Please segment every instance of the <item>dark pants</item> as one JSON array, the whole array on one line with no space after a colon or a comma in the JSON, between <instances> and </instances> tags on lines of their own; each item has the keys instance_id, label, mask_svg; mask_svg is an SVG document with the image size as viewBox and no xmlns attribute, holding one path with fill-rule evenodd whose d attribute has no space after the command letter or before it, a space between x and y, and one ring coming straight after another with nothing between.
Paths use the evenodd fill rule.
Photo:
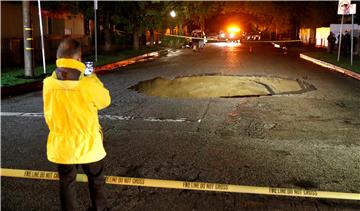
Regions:
<instances>
[{"instance_id":1,"label":"dark pants","mask_svg":"<svg viewBox=\"0 0 360 211\"><path fill-rule=\"evenodd\" d=\"M61 206L62 210L66 211L71 210L76 210L76 190L75 186L76 182L76 176L78 168L81 166L85 174L87 175L91 201L92 203L92 208L95 210L106 210L107 208L106 197L104 187L105 182L103 172L103 160L92 163L84 164L59 164L58 169L60 180L60 192Z\"/></svg>"}]
</instances>

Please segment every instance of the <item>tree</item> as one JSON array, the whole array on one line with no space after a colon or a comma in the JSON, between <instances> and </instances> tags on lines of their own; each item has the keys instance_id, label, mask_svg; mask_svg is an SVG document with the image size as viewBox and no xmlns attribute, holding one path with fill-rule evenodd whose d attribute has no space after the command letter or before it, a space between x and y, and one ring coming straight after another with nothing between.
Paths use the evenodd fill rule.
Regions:
<instances>
[{"instance_id":1,"label":"tree","mask_svg":"<svg viewBox=\"0 0 360 211\"><path fill-rule=\"evenodd\" d=\"M101 8L104 9L99 11L101 11L103 15L105 20L104 21L103 27L104 29L104 42L105 46L104 47L104 51L107 52L111 51L112 41L112 32L111 15L109 14L115 14L112 12L114 12L113 8L114 8L113 2L107 1L103 1L105 2L100 2L105 5Z\"/></svg>"},{"instance_id":2,"label":"tree","mask_svg":"<svg viewBox=\"0 0 360 211\"><path fill-rule=\"evenodd\" d=\"M127 32L132 34L133 38L133 49L138 51L139 47L139 37L140 27L142 19L140 15L140 9L138 3L139 2L121 2L121 4L116 4L116 9L117 13L113 15L112 19L114 20L115 24L120 24L124 25L124 28Z\"/></svg>"},{"instance_id":3,"label":"tree","mask_svg":"<svg viewBox=\"0 0 360 211\"><path fill-rule=\"evenodd\" d=\"M290 14L287 8L285 8L281 3L283 2L266 2L262 4L254 4L254 2L246 2L244 6L247 13L255 17L251 22L256 25L262 32L266 33L270 33L270 39L276 39L279 33L284 33L288 32L291 28L290 27ZM274 33L276 37L272 37L272 33Z\"/></svg>"},{"instance_id":4,"label":"tree","mask_svg":"<svg viewBox=\"0 0 360 211\"><path fill-rule=\"evenodd\" d=\"M142 29L149 30L150 34L150 46L153 46L154 42L154 31L158 31L162 29L163 25L164 3L162 2L143 2L144 6L144 13L145 11L144 18L143 17L144 28ZM163 11L161 12L158 11Z\"/></svg>"},{"instance_id":5,"label":"tree","mask_svg":"<svg viewBox=\"0 0 360 211\"><path fill-rule=\"evenodd\" d=\"M183 29L183 24L191 20L191 14L192 2L188 2L184 1L185 2L165 2L164 7L164 14L161 14L165 17L163 22L166 23L164 26L172 28L175 26L179 26L179 34L182 35L184 34ZM173 9L176 13L176 17L174 18L169 15Z\"/></svg>"},{"instance_id":6,"label":"tree","mask_svg":"<svg viewBox=\"0 0 360 211\"><path fill-rule=\"evenodd\" d=\"M165 2L154 2L138 1L136 2L122 2L118 4L117 14L113 18L116 23L124 25L125 30L133 35L133 49L135 50L139 49L140 45L139 40L140 36L147 30L151 32L152 36L155 29L160 29L164 25L163 21L164 9Z\"/></svg>"},{"instance_id":7,"label":"tree","mask_svg":"<svg viewBox=\"0 0 360 211\"><path fill-rule=\"evenodd\" d=\"M337 2L265 2L227 2L224 6L223 13L239 13L252 18L247 18L247 21L256 28L263 32L272 34L285 33L291 34L292 38L297 38L297 33L299 28L304 26L313 27L325 26L336 20L336 14Z\"/></svg>"},{"instance_id":8,"label":"tree","mask_svg":"<svg viewBox=\"0 0 360 211\"><path fill-rule=\"evenodd\" d=\"M297 17L299 19L299 23L301 27L311 27L313 28L323 26L328 26L332 23L336 23L338 17L342 17L338 15L337 16L337 12L338 2L306 2L306 6L303 6L304 9L302 11L294 12L294 13Z\"/></svg>"},{"instance_id":9,"label":"tree","mask_svg":"<svg viewBox=\"0 0 360 211\"><path fill-rule=\"evenodd\" d=\"M195 2L189 2L190 11L190 19L194 24L199 26L202 31L206 31L205 24L205 20L215 15L220 13L224 4L221 2L217 2L197 1Z\"/></svg>"}]
</instances>

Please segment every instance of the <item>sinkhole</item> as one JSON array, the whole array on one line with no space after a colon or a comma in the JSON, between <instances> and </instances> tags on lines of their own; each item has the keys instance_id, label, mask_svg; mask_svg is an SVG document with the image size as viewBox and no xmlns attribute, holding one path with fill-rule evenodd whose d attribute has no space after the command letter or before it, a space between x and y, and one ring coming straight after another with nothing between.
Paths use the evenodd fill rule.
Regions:
<instances>
[{"instance_id":1,"label":"sinkhole","mask_svg":"<svg viewBox=\"0 0 360 211\"><path fill-rule=\"evenodd\" d=\"M308 91L315 90L314 86L306 82L299 79L287 79L278 77L262 76L235 76L213 75L204 75L200 76L195 76L177 77L173 79L169 79L161 77L157 77L153 79L139 82L139 83L129 88L130 89L149 96L156 96L174 98L222 98L251 97L266 96L288 94L300 94Z\"/></svg>"}]
</instances>

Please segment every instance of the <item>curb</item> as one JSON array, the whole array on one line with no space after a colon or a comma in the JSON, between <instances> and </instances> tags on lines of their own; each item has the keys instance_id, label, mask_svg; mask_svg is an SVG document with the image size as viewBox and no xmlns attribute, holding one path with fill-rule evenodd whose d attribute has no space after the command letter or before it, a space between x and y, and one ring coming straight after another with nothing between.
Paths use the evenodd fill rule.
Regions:
<instances>
[{"instance_id":1,"label":"curb","mask_svg":"<svg viewBox=\"0 0 360 211\"><path fill-rule=\"evenodd\" d=\"M24 84L21 84L8 87L1 87L1 99L23 94L26 94L34 91L38 91L42 89L43 85L43 80L44 79L40 80Z\"/></svg>"},{"instance_id":2,"label":"curb","mask_svg":"<svg viewBox=\"0 0 360 211\"><path fill-rule=\"evenodd\" d=\"M104 65L96 67L95 68L95 72L97 73L101 73L109 71L112 71L118 68L126 66L130 64L133 64L138 62L142 62L154 60L154 59L163 55L165 55L168 53L168 49L164 49L166 50L162 50L148 53L138 56L124 60L119 61L114 63Z\"/></svg>"},{"instance_id":3,"label":"curb","mask_svg":"<svg viewBox=\"0 0 360 211\"><path fill-rule=\"evenodd\" d=\"M95 72L98 73L103 73L117 69L117 68L140 62L150 61L156 59L156 58L167 54L168 53L168 49L164 49L166 50L161 50L148 53L138 56L124 60L123 60L113 63L95 67ZM43 80L44 79L24 84L21 84L8 87L1 87L1 99L7 98L18 95L30 93L30 92L42 90Z\"/></svg>"},{"instance_id":4,"label":"curb","mask_svg":"<svg viewBox=\"0 0 360 211\"><path fill-rule=\"evenodd\" d=\"M343 74L351 77L355 79L360 80L360 74L354 72L349 70L335 65L330 63L325 62L321 60L313 58L313 57L308 56L301 53L299 55L301 59L303 59L314 63L321 66L329 69L335 71L339 72Z\"/></svg>"}]
</instances>

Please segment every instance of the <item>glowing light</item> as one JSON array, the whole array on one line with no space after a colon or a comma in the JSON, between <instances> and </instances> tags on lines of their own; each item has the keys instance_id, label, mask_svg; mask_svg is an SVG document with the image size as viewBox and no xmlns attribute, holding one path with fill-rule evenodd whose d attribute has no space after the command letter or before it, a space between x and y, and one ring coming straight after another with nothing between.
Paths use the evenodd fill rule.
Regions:
<instances>
[{"instance_id":1,"label":"glowing light","mask_svg":"<svg viewBox=\"0 0 360 211\"><path fill-rule=\"evenodd\" d=\"M281 46L279 44L273 43L274 47L276 48L280 48Z\"/></svg>"},{"instance_id":2,"label":"glowing light","mask_svg":"<svg viewBox=\"0 0 360 211\"><path fill-rule=\"evenodd\" d=\"M176 13L173 9L170 13L170 16L174 18L176 17Z\"/></svg>"},{"instance_id":3,"label":"glowing light","mask_svg":"<svg viewBox=\"0 0 360 211\"><path fill-rule=\"evenodd\" d=\"M229 36L230 38L234 38L235 36L235 34L234 33L230 33Z\"/></svg>"},{"instance_id":4,"label":"glowing light","mask_svg":"<svg viewBox=\"0 0 360 211\"><path fill-rule=\"evenodd\" d=\"M237 33L241 31L241 29L239 27L235 26L229 26L231 27L227 27L229 28L227 29L229 33Z\"/></svg>"},{"instance_id":5,"label":"glowing light","mask_svg":"<svg viewBox=\"0 0 360 211\"><path fill-rule=\"evenodd\" d=\"M316 28L316 45L318 46L322 46L324 47L328 46L327 36L328 37L330 33L330 27L322 27L320 28Z\"/></svg>"},{"instance_id":6,"label":"glowing light","mask_svg":"<svg viewBox=\"0 0 360 211\"><path fill-rule=\"evenodd\" d=\"M221 42L217 43L213 43L217 46L222 47L234 47L239 46L242 44L235 42Z\"/></svg>"},{"instance_id":7,"label":"glowing light","mask_svg":"<svg viewBox=\"0 0 360 211\"><path fill-rule=\"evenodd\" d=\"M225 38L225 33L221 33L220 36L221 38Z\"/></svg>"}]
</instances>

